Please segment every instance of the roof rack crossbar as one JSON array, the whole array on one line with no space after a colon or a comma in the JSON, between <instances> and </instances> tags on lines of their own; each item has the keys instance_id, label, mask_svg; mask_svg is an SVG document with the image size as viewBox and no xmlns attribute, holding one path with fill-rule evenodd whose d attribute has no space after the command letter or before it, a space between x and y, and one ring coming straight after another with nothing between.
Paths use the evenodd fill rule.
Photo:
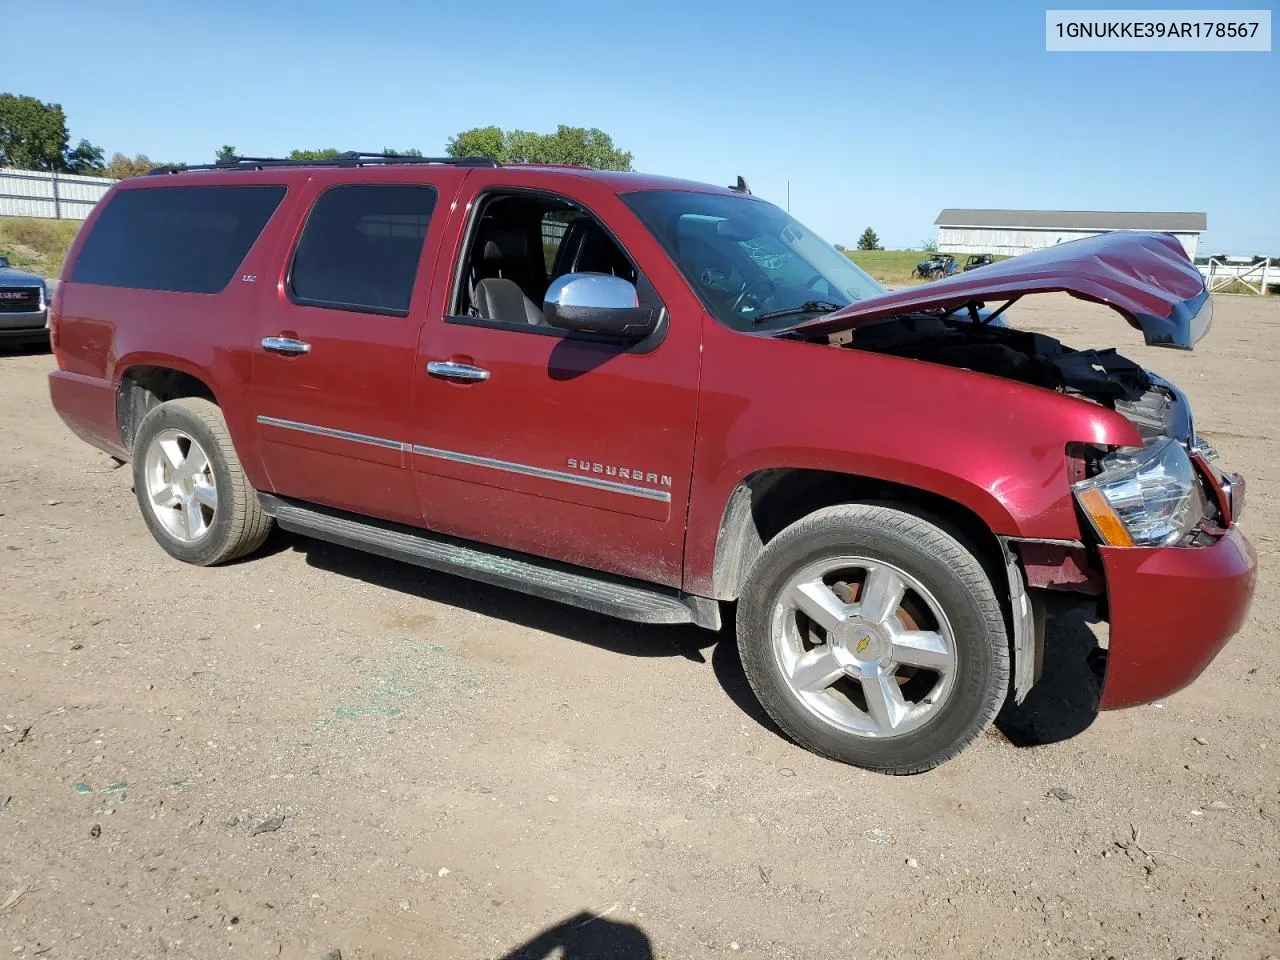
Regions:
<instances>
[{"instance_id":1,"label":"roof rack crossbar","mask_svg":"<svg viewBox=\"0 0 1280 960\"><path fill-rule=\"evenodd\" d=\"M280 167L328 166L346 167L409 164L443 164L464 167L499 167L499 163L492 158L483 156L453 157L433 157L401 156L388 154L348 151L326 159L300 159L245 157L237 156L210 164L160 166L150 170L148 175L162 175L194 171L221 171L258 170Z\"/></svg>"}]
</instances>

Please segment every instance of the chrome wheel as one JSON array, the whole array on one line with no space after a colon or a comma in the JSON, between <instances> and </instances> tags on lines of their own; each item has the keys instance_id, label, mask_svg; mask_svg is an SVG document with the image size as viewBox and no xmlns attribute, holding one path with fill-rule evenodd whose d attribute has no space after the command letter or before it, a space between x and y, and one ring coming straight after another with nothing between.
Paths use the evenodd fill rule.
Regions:
<instances>
[{"instance_id":1,"label":"chrome wheel","mask_svg":"<svg viewBox=\"0 0 1280 960\"><path fill-rule=\"evenodd\" d=\"M169 428L157 433L147 448L144 463L146 501L157 519L168 533L177 539L189 543L199 540L208 534L216 513L218 501L216 482L209 458L203 449L189 434L177 429Z\"/></svg>"},{"instance_id":2,"label":"chrome wheel","mask_svg":"<svg viewBox=\"0 0 1280 960\"><path fill-rule=\"evenodd\" d=\"M892 563L850 555L809 564L792 577L776 597L770 624L773 653L791 693L809 713L842 731L871 739L901 736L926 724L952 694L957 666L956 644L950 623L937 599L920 581Z\"/></svg>"}]
</instances>

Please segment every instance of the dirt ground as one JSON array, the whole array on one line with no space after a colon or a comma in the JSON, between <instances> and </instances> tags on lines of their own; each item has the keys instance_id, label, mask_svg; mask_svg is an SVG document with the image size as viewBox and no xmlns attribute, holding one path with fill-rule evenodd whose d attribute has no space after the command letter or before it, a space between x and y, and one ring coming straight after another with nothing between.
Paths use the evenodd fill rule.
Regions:
<instances>
[{"instance_id":1,"label":"dirt ground","mask_svg":"<svg viewBox=\"0 0 1280 960\"><path fill-rule=\"evenodd\" d=\"M1263 957L1280 951L1280 706L1274 670L1280 595L1280 389L1280 299L1218 298L1215 328L1194 354L1148 349L1113 313L1055 296L1014 308L1014 318L1078 345L1116 345L1187 389L1201 429L1252 482L1244 525L1258 551L1262 571L1250 622L1195 685L1160 704L1094 717L1095 684L1080 659L1093 639L1078 619L1052 629L1046 678L1029 701L956 761L926 776L895 780L810 756L778 735L751 700L730 635L632 625L278 533L258 558L211 571L172 562L148 536L130 492L129 474L69 434L47 403L47 353L0 353L0 957L72 958L195 957L377 958L654 957Z\"/></svg>"}]
</instances>

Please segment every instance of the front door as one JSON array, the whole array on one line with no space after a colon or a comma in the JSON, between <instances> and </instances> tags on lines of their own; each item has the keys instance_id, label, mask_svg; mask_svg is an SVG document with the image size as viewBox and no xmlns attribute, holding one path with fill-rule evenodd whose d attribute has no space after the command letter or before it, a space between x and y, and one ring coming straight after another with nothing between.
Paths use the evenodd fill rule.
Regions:
<instances>
[{"instance_id":1,"label":"front door","mask_svg":"<svg viewBox=\"0 0 1280 960\"><path fill-rule=\"evenodd\" d=\"M610 272L635 282L643 300L661 304L639 261L613 239L618 233L575 200L503 186L498 172L474 174L494 180L470 206L453 297L434 306L424 326L415 371L413 463L426 525L447 533L593 568L675 586L680 585L684 527L691 477L700 357L700 313L670 302L664 330L641 345L587 339L545 326L539 309L549 280L568 272ZM626 215L615 199L615 216Z\"/></svg>"},{"instance_id":2,"label":"front door","mask_svg":"<svg viewBox=\"0 0 1280 960\"><path fill-rule=\"evenodd\" d=\"M430 291L430 269L444 218L432 214L440 202L437 184L384 182L336 183L311 181L308 214L300 231L287 239L294 252L281 251L282 270L259 313L253 364L256 421L263 462L274 493L406 523L422 523L407 454L417 341Z\"/></svg>"}]
</instances>

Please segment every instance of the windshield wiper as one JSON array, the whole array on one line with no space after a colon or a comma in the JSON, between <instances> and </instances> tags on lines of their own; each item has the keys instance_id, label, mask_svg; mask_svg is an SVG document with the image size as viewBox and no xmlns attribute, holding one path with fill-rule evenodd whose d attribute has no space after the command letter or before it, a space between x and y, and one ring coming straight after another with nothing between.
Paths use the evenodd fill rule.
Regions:
<instances>
[{"instance_id":1,"label":"windshield wiper","mask_svg":"<svg viewBox=\"0 0 1280 960\"><path fill-rule=\"evenodd\" d=\"M841 309L845 306L828 301L812 300L795 307L765 313L753 318L752 325L757 326L770 320L808 313L823 314Z\"/></svg>"}]
</instances>

